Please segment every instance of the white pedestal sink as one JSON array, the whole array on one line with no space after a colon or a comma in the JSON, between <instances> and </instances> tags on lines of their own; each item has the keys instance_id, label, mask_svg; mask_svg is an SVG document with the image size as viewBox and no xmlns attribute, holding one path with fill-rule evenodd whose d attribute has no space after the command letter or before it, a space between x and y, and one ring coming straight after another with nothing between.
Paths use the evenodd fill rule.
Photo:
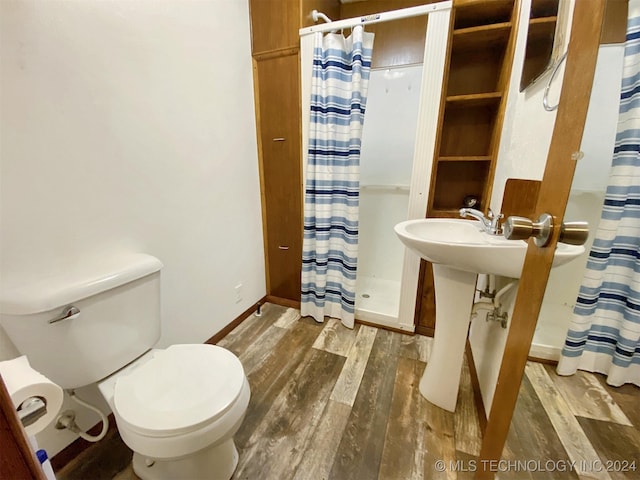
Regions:
<instances>
[{"instance_id":1,"label":"white pedestal sink","mask_svg":"<svg viewBox=\"0 0 640 480\"><path fill-rule=\"evenodd\" d=\"M528 244L521 240L507 240L501 236L490 235L482 231L480 222L460 219L420 219L401 222L395 226L395 232L406 246L424 259L433 263L436 309L436 324L432 352L419 385L420 393L432 403L449 411L455 411L462 365L477 277L479 273L492 274L519 279L521 273ZM584 253L584 247L559 243L554 258L553 267L564 264Z\"/></svg>"}]
</instances>

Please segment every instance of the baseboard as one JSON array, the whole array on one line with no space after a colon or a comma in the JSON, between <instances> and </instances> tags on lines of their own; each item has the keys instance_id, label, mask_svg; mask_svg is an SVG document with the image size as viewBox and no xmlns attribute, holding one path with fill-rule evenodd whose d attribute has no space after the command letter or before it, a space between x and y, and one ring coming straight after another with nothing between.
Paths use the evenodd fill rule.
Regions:
<instances>
[{"instance_id":1,"label":"baseboard","mask_svg":"<svg viewBox=\"0 0 640 480\"><path fill-rule=\"evenodd\" d=\"M270 295L266 295L266 300L267 302L282 306L291 308L300 309L300 301L297 301Z\"/></svg>"},{"instance_id":2,"label":"baseboard","mask_svg":"<svg viewBox=\"0 0 640 480\"><path fill-rule=\"evenodd\" d=\"M375 323L361 320L355 318L355 323L376 328L394 332L403 334L408 335L413 335L416 333L409 331L400 329L385 325Z\"/></svg>"},{"instance_id":3,"label":"baseboard","mask_svg":"<svg viewBox=\"0 0 640 480\"><path fill-rule=\"evenodd\" d=\"M255 312L260 305L264 304L268 297L264 297L258 301L251 306L221 330L203 343L210 344L216 344L251 315Z\"/></svg>"},{"instance_id":4,"label":"baseboard","mask_svg":"<svg viewBox=\"0 0 640 480\"><path fill-rule=\"evenodd\" d=\"M558 364L558 361L556 360L547 359L528 355L527 360L530 361L545 364L551 365L555 365L554 366Z\"/></svg>"},{"instance_id":5,"label":"baseboard","mask_svg":"<svg viewBox=\"0 0 640 480\"><path fill-rule=\"evenodd\" d=\"M421 325L416 325L415 333L421 335L430 337L434 337L434 333L435 329L432 327L428 327Z\"/></svg>"}]
</instances>

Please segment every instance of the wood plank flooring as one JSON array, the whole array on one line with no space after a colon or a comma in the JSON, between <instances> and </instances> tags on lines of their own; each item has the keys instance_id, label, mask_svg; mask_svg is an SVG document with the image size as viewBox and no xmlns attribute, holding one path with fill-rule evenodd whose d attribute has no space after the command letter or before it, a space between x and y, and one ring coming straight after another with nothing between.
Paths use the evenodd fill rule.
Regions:
<instances>
[{"instance_id":1,"label":"wood plank flooring","mask_svg":"<svg viewBox=\"0 0 640 480\"><path fill-rule=\"evenodd\" d=\"M480 449L481 436L467 365L463 370L457 410L452 414L430 404L419 394L418 385L431 349L431 338L410 336L362 325L349 330L333 320L319 325L293 309L266 304L261 317L251 316L218 344L240 356L252 389L247 415L235 439L241 458L233 479L366 480L473 479L473 467ZM615 389L606 385L602 376L581 372L571 377L558 377L551 366L529 363L497 479L623 479L640 478L640 389L631 386ZM57 473L59 479L136 479L129 465L131 454L115 432ZM635 461L636 471L621 471L623 466ZM440 472L438 460L448 467Z\"/></svg>"}]
</instances>

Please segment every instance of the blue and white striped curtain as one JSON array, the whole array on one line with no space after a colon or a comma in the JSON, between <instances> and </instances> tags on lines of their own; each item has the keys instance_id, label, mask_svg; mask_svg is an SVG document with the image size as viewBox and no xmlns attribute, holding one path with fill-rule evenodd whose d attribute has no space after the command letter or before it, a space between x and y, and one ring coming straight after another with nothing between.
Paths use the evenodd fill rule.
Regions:
<instances>
[{"instance_id":1,"label":"blue and white striped curtain","mask_svg":"<svg viewBox=\"0 0 640 480\"><path fill-rule=\"evenodd\" d=\"M640 0L630 0L618 126L612 166L602 214L574 311L573 321L570 326L557 370L560 375L571 375L578 369L606 374L608 383L615 386L632 383L640 386Z\"/></svg>"},{"instance_id":2,"label":"blue and white striped curtain","mask_svg":"<svg viewBox=\"0 0 640 480\"><path fill-rule=\"evenodd\" d=\"M356 26L348 38L340 34L316 34L314 47L308 156L306 174L304 208L304 228L302 270L301 313L304 317L309 315L321 323L325 316L340 319L346 327L353 328L354 322L355 292L358 240L359 174L362 129L364 118L374 35L363 31L363 26Z\"/></svg>"}]
</instances>

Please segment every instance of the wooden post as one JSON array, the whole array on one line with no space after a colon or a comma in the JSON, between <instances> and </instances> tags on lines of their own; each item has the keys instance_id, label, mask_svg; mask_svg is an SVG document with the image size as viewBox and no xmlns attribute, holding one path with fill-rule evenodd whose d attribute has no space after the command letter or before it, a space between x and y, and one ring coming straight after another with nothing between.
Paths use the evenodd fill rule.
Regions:
<instances>
[{"instance_id":1,"label":"wooden post","mask_svg":"<svg viewBox=\"0 0 640 480\"><path fill-rule=\"evenodd\" d=\"M490 412L479 458L475 478L481 480L494 478L509 430L536 325L550 270L558 235L570 189L576 161L572 154L579 151L589 102L600 38L605 2L601 0L581 0L575 2L573 22L559 107L543 180L535 211L537 215L546 212L554 216L554 229L551 244L544 248L538 248L530 241L516 300L513 316L501 365L493 403Z\"/></svg>"}]
</instances>

